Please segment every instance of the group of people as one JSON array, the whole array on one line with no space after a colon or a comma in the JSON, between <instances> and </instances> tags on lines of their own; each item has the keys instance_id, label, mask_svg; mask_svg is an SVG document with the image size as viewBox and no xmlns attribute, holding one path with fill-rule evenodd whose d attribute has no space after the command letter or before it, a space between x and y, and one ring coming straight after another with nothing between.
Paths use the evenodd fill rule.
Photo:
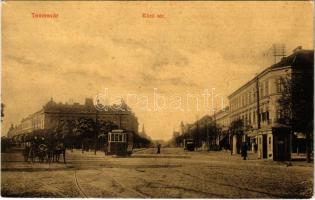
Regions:
<instances>
[{"instance_id":1,"label":"group of people","mask_svg":"<svg viewBox=\"0 0 315 200\"><path fill-rule=\"evenodd\" d=\"M33 162L37 159L41 162L47 161L50 162L59 162L60 155L63 155L64 161L65 163L65 148L66 150L63 140L58 137L51 135L50 137L38 136L34 136L30 137L25 141L24 150L24 155L25 161L29 161L29 160Z\"/></svg>"}]
</instances>

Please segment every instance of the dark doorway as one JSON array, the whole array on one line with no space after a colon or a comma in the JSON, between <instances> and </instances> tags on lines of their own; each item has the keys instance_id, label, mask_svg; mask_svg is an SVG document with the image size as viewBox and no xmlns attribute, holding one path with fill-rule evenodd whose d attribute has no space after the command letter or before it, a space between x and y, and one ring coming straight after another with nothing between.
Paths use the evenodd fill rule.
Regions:
<instances>
[{"instance_id":1,"label":"dark doorway","mask_svg":"<svg viewBox=\"0 0 315 200\"><path fill-rule=\"evenodd\" d=\"M274 158L272 159L280 161L290 160L291 156L291 152L290 150L291 146L290 137L290 131L291 130L282 128L284 129L277 128L279 129L273 129L274 143L274 147L273 152Z\"/></svg>"},{"instance_id":2,"label":"dark doorway","mask_svg":"<svg viewBox=\"0 0 315 200\"><path fill-rule=\"evenodd\" d=\"M267 135L262 135L263 137L263 142L262 147L263 149L262 148L263 152L263 158L267 158Z\"/></svg>"}]
</instances>

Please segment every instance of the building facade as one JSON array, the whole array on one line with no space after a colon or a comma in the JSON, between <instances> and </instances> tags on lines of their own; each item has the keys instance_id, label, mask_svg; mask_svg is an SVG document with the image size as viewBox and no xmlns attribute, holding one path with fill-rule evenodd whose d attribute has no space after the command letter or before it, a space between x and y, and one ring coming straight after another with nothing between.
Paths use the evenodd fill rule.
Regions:
<instances>
[{"instance_id":1,"label":"building facade","mask_svg":"<svg viewBox=\"0 0 315 200\"><path fill-rule=\"evenodd\" d=\"M230 149L230 145L231 141L229 131L230 122L229 111L229 107L227 107L217 112L219 113L214 114L212 117L216 124L219 129L220 134L219 135L217 143L219 145L223 148L226 149Z\"/></svg>"},{"instance_id":2,"label":"building facade","mask_svg":"<svg viewBox=\"0 0 315 200\"><path fill-rule=\"evenodd\" d=\"M290 117L285 114L278 102L279 98L283 95L284 86L283 81L292 77L293 66L298 67L295 62L306 55L304 54L313 55L313 51L300 50L283 59L279 62L266 69L244 85L238 89L229 96L230 110L230 122L238 120L242 120L244 128L244 136L242 140L250 143L251 149L257 153L257 157L261 159L286 160L290 159L292 149L292 134L291 127L282 122ZM236 153L237 136L233 136L233 153Z\"/></svg>"},{"instance_id":3,"label":"building facade","mask_svg":"<svg viewBox=\"0 0 315 200\"><path fill-rule=\"evenodd\" d=\"M106 110L98 111L95 107L92 99L87 98L84 105L77 103L71 104L67 104L57 103L52 99L44 105L42 109L32 114L21 120L21 124L14 126L12 125L8 133L8 137L12 137L17 135L21 135L30 133L33 131L41 129L53 129L59 126L60 124L69 120L77 120L81 118L90 118L94 120L99 119L97 120L107 121L111 122L117 125L119 129L124 129L125 131L132 132L138 134L138 121L135 115L131 111L127 109L115 110L110 108Z\"/></svg>"}]
</instances>

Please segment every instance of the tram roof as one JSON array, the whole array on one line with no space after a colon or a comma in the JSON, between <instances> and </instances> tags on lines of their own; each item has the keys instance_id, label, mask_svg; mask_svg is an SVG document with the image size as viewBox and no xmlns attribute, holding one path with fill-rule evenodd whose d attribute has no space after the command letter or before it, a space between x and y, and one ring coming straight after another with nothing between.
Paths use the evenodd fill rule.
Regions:
<instances>
[{"instance_id":1,"label":"tram roof","mask_svg":"<svg viewBox=\"0 0 315 200\"><path fill-rule=\"evenodd\" d=\"M122 129L115 129L111 131L109 132L111 133L123 133L125 131Z\"/></svg>"}]
</instances>

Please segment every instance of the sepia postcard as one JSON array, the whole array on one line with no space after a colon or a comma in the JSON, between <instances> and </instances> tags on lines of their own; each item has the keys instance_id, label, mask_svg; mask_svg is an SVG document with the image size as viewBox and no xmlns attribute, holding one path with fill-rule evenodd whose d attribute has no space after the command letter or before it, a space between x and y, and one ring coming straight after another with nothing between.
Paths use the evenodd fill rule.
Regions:
<instances>
[{"instance_id":1,"label":"sepia postcard","mask_svg":"<svg viewBox=\"0 0 315 200\"><path fill-rule=\"evenodd\" d=\"M252 199L287 198L312 198L314 185L313 151L314 141L314 84L313 1L96 1L1 1L1 196L5 198L13 197L76 198L196 198L203 199L248 198Z\"/></svg>"}]
</instances>

